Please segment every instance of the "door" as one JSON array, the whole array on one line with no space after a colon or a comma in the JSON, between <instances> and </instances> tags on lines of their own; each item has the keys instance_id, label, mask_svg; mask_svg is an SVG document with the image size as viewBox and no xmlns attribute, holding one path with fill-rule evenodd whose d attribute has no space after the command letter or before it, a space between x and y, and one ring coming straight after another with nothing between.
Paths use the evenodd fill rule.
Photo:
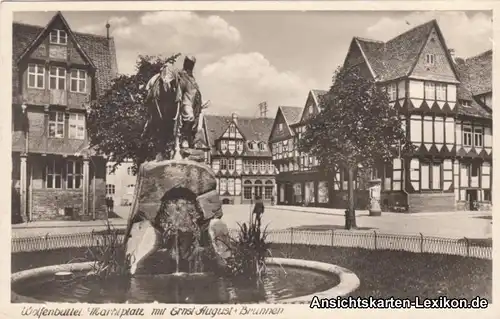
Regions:
<instances>
[{"instance_id":1,"label":"door","mask_svg":"<svg viewBox=\"0 0 500 319\"><path fill-rule=\"evenodd\" d=\"M467 199L469 207L469 211L470 209L472 211L477 210L475 203L478 199L478 191L476 190L467 190Z\"/></svg>"}]
</instances>

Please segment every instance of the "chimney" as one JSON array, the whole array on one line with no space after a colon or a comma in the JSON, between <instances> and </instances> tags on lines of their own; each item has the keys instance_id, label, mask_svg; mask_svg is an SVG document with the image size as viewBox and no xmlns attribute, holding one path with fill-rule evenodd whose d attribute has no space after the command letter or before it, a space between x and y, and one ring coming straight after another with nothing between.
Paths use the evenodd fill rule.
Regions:
<instances>
[{"instance_id":1,"label":"chimney","mask_svg":"<svg viewBox=\"0 0 500 319\"><path fill-rule=\"evenodd\" d=\"M237 113L233 112L232 114L232 118L233 122L237 123L238 118Z\"/></svg>"},{"instance_id":2,"label":"chimney","mask_svg":"<svg viewBox=\"0 0 500 319\"><path fill-rule=\"evenodd\" d=\"M110 26L109 22L107 22L105 28L106 26L107 32L106 30L106 35L108 40L110 39L110 35L109 30L110 30Z\"/></svg>"}]
</instances>

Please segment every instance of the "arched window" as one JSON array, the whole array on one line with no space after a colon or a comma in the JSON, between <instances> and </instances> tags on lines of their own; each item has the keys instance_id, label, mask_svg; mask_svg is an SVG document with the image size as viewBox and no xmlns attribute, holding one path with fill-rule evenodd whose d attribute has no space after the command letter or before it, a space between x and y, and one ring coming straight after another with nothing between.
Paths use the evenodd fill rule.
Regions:
<instances>
[{"instance_id":1,"label":"arched window","mask_svg":"<svg viewBox=\"0 0 500 319\"><path fill-rule=\"evenodd\" d=\"M256 180L254 184L256 185L254 186L255 190L254 193L255 197L259 197L262 198L263 192L263 190L262 181L258 180Z\"/></svg>"},{"instance_id":2,"label":"arched window","mask_svg":"<svg viewBox=\"0 0 500 319\"><path fill-rule=\"evenodd\" d=\"M271 199L273 195L273 187L274 189L273 182L271 180L267 180L265 183L264 194L264 198L267 199Z\"/></svg>"},{"instance_id":3,"label":"arched window","mask_svg":"<svg viewBox=\"0 0 500 319\"><path fill-rule=\"evenodd\" d=\"M244 199L246 199L250 200L252 197L252 185L251 187L252 182L250 180L246 180L245 182L244 180L244 186L243 191Z\"/></svg>"}]
</instances>

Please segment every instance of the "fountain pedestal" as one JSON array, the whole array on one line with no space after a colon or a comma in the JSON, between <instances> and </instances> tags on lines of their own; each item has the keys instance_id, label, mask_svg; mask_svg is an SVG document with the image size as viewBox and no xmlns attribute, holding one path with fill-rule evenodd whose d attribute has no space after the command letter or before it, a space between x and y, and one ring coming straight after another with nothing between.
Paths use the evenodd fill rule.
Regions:
<instances>
[{"instance_id":1,"label":"fountain pedestal","mask_svg":"<svg viewBox=\"0 0 500 319\"><path fill-rule=\"evenodd\" d=\"M218 196L216 178L212 170L205 164L186 159L175 160L155 161L142 164L137 175L136 187L125 239L126 252L130 259L131 267L130 271L133 275L141 266L143 262L158 250L164 241L163 237L167 231L164 226L168 224L170 233L193 233L192 239L196 239L195 230L200 230L209 234L209 240L219 256L227 256L229 248L223 250L213 236L228 240L229 235L226 227L220 227L222 214L222 206ZM170 249L178 255L190 248L190 243L184 242L177 243L177 235L174 244ZM210 230L212 224L217 226L215 230ZM212 220L217 220L216 224Z\"/></svg>"}]
</instances>

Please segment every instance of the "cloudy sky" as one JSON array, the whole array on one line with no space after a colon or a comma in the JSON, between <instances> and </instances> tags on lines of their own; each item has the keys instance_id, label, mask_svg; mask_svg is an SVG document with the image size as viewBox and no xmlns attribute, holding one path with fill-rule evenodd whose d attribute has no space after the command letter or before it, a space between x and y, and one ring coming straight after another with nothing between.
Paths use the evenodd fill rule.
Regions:
<instances>
[{"instance_id":1,"label":"cloudy sky","mask_svg":"<svg viewBox=\"0 0 500 319\"><path fill-rule=\"evenodd\" d=\"M261 12L257 11L223 12L216 11L192 12L178 12L166 11L158 12L102 11L98 12L63 12L71 28L76 31L106 34L106 20L111 24L111 33L116 42L119 73L132 73L138 54L167 55L178 52L195 55L198 60L195 72L204 98L212 102L209 113L228 114L234 111L243 116L253 116L258 114L258 103L267 100L270 112L268 116L273 116L279 105L304 106L309 89L329 89L333 72L343 61L352 37L357 36L385 41L417 25L437 18L449 48L454 48L458 56L469 57L492 48L492 37L491 12L474 11L466 12L443 11L439 12L379 11L367 11ZM14 15L14 21L45 26L55 12L19 12Z\"/></svg>"}]
</instances>

